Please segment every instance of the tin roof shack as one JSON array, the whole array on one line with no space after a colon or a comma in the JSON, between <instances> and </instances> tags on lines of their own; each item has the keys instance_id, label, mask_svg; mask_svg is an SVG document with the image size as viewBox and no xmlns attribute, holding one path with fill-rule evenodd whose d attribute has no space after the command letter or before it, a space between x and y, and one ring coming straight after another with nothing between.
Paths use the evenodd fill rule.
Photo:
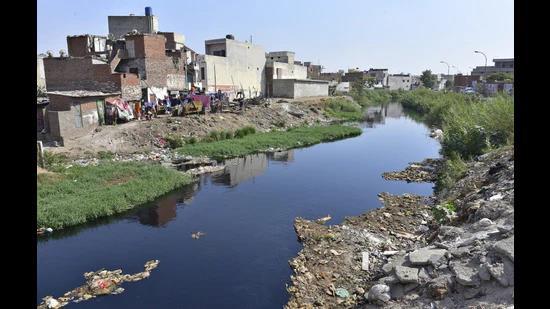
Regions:
<instances>
[{"instance_id":1,"label":"tin roof shack","mask_svg":"<svg viewBox=\"0 0 550 309\"><path fill-rule=\"evenodd\" d=\"M329 82L320 80L296 79L273 79L273 97L282 98L296 98L318 96L328 96L328 86Z\"/></svg>"},{"instance_id":2,"label":"tin roof shack","mask_svg":"<svg viewBox=\"0 0 550 309\"><path fill-rule=\"evenodd\" d=\"M232 35L228 35L224 38L205 41L205 55L199 56L200 78L203 86L209 92L214 92L219 89L228 93L231 100L239 89L243 90L246 96L251 97L257 96L265 92L265 71L266 55L263 47L246 42L241 42L234 39Z\"/></svg>"},{"instance_id":3,"label":"tin roof shack","mask_svg":"<svg viewBox=\"0 0 550 309\"><path fill-rule=\"evenodd\" d=\"M98 91L92 91L81 90L77 91L51 91L47 93L50 99L50 103L47 110L48 123L50 136L62 143L64 139L81 136L90 133L104 121L105 100L119 97L120 92L115 92L109 93Z\"/></svg>"},{"instance_id":4,"label":"tin roof shack","mask_svg":"<svg viewBox=\"0 0 550 309\"><path fill-rule=\"evenodd\" d=\"M273 81L276 79L307 79L308 71L307 67L296 63L298 61L294 61L295 53L288 51L281 51L277 52L273 52L267 53L266 58L265 72L266 78L266 97L273 97L274 94L273 89Z\"/></svg>"}]
</instances>

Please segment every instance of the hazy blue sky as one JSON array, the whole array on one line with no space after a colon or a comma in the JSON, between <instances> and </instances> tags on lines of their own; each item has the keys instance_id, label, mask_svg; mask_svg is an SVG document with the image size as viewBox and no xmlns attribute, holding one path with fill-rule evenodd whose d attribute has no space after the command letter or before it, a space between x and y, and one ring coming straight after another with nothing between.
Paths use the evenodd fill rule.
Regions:
<instances>
[{"instance_id":1,"label":"hazy blue sky","mask_svg":"<svg viewBox=\"0 0 550 309\"><path fill-rule=\"evenodd\" d=\"M465 74L477 65L484 65L483 55L472 53L477 49L487 53L488 65L492 65L492 58L506 58L514 56L514 16L512 0L464 0L460 1L396 0L373 1L365 0L280 0L276 1L254 0L215 1L139 0L37 0L37 52L41 53L51 49L56 55L60 49L66 49L66 36L85 33L106 35L108 31L107 15L144 15L144 7L151 6L154 14L159 18L160 31L171 31L184 34L188 46L200 53L204 53L204 40L224 37L228 33L234 34L237 40L249 40L252 34L253 43L263 46L266 51L290 50L296 52L296 60L319 62L329 71L358 67L362 69L377 68L388 68L391 73L418 73L428 67L437 73L446 73L447 67L439 61L444 60L455 66ZM457 71L451 67L451 73Z\"/></svg>"}]
</instances>

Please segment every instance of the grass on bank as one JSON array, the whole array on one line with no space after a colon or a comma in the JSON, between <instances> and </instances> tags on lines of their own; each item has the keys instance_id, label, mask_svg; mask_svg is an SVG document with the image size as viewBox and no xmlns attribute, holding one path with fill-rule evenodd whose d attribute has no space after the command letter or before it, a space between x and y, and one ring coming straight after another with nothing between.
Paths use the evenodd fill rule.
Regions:
<instances>
[{"instance_id":1,"label":"grass on bank","mask_svg":"<svg viewBox=\"0 0 550 309\"><path fill-rule=\"evenodd\" d=\"M238 139L224 140L209 142L200 142L190 145L185 145L177 150L180 154L196 156L206 156L218 159L234 157L265 151L266 149L273 148L288 149L307 146L326 141L330 141L358 135L361 135L361 129L354 127L338 125L331 125L329 126L321 126L292 128L286 131L277 131L262 133L250 134Z\"/></svg>"},{"instance_id":2,"label":"grass on bank","mask_svg":"<svg viewBox=\"0 0 550 309\"><path fill-rule=\"evenodd\" d=\"M191 177L173 170L165 168L160 165L134 162L122 162L112 163L108 162L93 166L74 166L57 173L38 174L37 189L37 223L38 227L50 227L54 229L58 229L83 223L88 221L122 212L151 201L162 195L191 182Z\"/></svg>"},{"instance_id":3,"label":"grass on bank","mask_svg":"<svg viewBox=\"0 0 550 309\"><path fill-rule=\"evenodd\" d=\"M436 185L436 191L451 187L457 180L463 176L466 169L466 162L489 151L508 145L513 145L514 137L514 98L508 95L501 95L487 99L456 93L435 92L427 89L419 89L402 95L400 101L404 107L412 110L422 115L425 121L429 124L442 128L443 132L442 147L441 152L447 160L441 170Z\"/></svg>"},{"instance_id":4,"label":"grass on bank","mask_svg":"<svg viewBox=\"0 0 550 309\"><path fill-rule=\"evenodd\" d=\"M342 119L340 120L358 121L362 120L364 117L361 106L355 102L348 100L344 98L332 98L325 101L325 113L329 116L335 118Z\"/></svg>"}]
</instances>

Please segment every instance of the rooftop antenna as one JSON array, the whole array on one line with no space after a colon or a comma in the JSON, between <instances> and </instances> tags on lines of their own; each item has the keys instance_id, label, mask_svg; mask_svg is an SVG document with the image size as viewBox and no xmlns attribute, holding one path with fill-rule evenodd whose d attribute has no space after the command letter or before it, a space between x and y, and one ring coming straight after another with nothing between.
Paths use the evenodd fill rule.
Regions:
<instances>
[{"instance_id":1,"label":"rooftop antenna","mask_svg":"<svg viewBox=\"0 0 550 309\"><path fill-rule=\"evenodd\" d=\"M250 44L252 44L252 35L250 35Z\"/></svg>"}]
</instances>

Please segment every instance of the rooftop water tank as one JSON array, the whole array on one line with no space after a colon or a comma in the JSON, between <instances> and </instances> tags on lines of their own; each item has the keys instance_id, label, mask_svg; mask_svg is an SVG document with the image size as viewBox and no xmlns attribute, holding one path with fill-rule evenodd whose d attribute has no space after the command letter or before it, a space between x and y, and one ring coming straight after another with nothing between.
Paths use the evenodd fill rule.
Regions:
<instances>
[{"instance_id":1,"label":"rooftop water tank","mask_svg":"<svg viewBox=\"0 0 550 309\"><path fill-rule=\"evenodd\" d=\"M234 40L235 38L232 34L228 34L227 36L226 34L226 39Z\"/></svg>"},{"instance_id":2,"label":"rooftop water tank","mask_svg":"<svg viewBox=\"0 0 550 309\"><path fill-rule=\"evenodd\" d=\"M145 16L151 16L153 15L152 8L153 7L145 7Z\"/></svg>"}]
</instances>

